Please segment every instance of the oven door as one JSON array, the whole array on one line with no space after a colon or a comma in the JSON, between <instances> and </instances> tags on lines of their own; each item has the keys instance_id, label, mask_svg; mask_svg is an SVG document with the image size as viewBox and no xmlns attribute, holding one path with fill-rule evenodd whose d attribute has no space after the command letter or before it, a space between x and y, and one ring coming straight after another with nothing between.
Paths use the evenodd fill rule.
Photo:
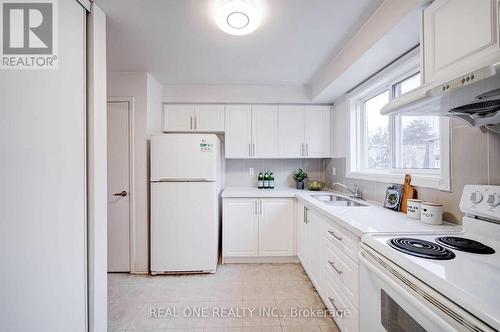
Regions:
<instances>
[{"instance_id":1,"label":"oven door","mask_svg":"<svg viewBox=\"0 0 500 332\"><path fill-rule=\"evenodd\" d=\"M360 330L374 332L419 332L472 331L494 331L488 327L399 267L378 254L362 243L360 254Z\"/></svg>"}]
</instances>

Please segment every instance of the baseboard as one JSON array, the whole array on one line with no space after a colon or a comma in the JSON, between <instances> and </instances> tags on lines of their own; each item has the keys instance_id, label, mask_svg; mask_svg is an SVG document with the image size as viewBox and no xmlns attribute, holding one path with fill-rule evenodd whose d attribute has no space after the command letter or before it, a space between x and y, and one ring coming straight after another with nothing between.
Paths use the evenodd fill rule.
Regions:
<instances>
[{"instance_id":1,"label":"baseboard","mask_svg":"<svg viewBox=\"0 0 500 332\"><path fill-rule=\"evenodd\" d=\"M296 256L274 256L270 257L222 257L222 264L241 263L250 263L248 264L257 263L298 263L299 261Z\"/></svg>"}]
</instances>

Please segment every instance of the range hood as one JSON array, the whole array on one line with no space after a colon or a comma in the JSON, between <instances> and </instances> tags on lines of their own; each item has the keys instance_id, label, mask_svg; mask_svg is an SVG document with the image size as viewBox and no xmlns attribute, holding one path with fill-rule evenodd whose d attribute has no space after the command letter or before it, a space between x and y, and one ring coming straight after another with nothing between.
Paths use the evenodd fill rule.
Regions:
<instances>
[{"instance_id":1,"label":"range hood","mask_svg":"<svg viewBox=\"0 0 500 332\"><path fill-rule=\"evenodd\" d=\"M494 131L500 130L500 62L482 68L453 80L439 84L435 83L426 84L395 99L382 108L381 113L385 115L403 114L416 116L439 115L458 117L474 127L485 126Z\"/></svg>"}]
</instances>

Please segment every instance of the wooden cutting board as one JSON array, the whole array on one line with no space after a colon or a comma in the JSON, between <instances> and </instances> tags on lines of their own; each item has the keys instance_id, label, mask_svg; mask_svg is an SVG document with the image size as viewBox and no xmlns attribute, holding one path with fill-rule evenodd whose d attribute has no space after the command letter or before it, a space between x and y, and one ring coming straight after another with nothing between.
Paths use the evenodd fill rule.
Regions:
<instances>
[{"instance_id":1,"label":"wooden cutting board","mask_svg":"<svg viewBox=\"0 0 500 332\"><path fill-rule=\"evenodd\" d=\"M403 188L402 199L400 209L400 211L406 213L407 211L407 200L417 198L417 191L412 187L410 183L411 181L411 176L408 174L406 174L404 183Z\"/></svg>"}]
</instances>

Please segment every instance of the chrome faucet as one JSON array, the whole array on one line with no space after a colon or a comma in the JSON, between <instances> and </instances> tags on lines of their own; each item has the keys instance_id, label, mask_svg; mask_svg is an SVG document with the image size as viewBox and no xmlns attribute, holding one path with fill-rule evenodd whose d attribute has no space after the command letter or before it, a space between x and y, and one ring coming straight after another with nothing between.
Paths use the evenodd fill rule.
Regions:
<instances>
[{"instance_id":1,"label":"chrome faucet","mask_svg":"<svg viewBox=\"0 0 500 332\"><path fill-rule=\"evenodd\" d=\"M359 186L353 183L352 182L353 189L351 189L342 183L336 182L332 184L333 188L335 186L339 186L345 189L351 193L350 197L353 198L358 199L362 199L362 197L359 188L360 190Z\"/></svg>"}]
</instances>

